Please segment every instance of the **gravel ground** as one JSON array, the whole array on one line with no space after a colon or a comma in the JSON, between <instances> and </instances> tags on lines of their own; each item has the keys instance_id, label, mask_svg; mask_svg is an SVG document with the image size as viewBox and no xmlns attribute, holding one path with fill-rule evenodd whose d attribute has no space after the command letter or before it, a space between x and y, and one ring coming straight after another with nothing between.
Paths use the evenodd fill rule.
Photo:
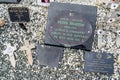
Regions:
<instances>
[{"instance_id":1,"label":"gravel ground","mask_svg":"<svg viewBox=\"0 0 120 80\"><path fill-rule=\"evenodd\" d=\"M35 43L36 45L39 43L44 43L45 27L46 24L48 7L44 7L39 5L35 5L33 2L33 0L21 0L23 1L19 4L0 4L0 18L1 18L5 19L5 23L6 22L4 27L0 27L0 80L120 80L120 61L118 60L119 52L119 48L116 43L116 41L119 36L118 34L117 36L117 31L119 31L120 21L119 20L112 23L108 23L108 21L111 17L110 14L112 14L108 8L103 4L99 5L98 6L97 28L95 32L95 37L92 51L99 51L97 52L104 51L108 52L113 53L115 62L114 67L115 67L114 72L114 74L110 76L111 75L106 74L83 72L83 66L84 62L83 57L83 52L82 50L78 50L66 48L64 50L64 56L62 62L60 63L58 68L51 68L47 67L39 66L39 62L36 59L36 57L35 50L31 51L33 52L34 64L31 66L28 64L26 56L24 53L25 52L20 51L20 47L23 45L24 41L24 39L28 39L31 43ZM25 24L28 30L27 32L18 27L18 23L12 23L10 22L8 13L7 9L12 6L21 6L28 7L30 10L30 14L31 20L30 22ZM9 56L8 55L4 55L3 52L6 48L6 43L10 43L12 46L16 46L17 49L16 49L14 53L16 62L16 66L15 68L13 67L12 66L9 60ZM63 2L80 4L95 5L96 5L93 0L56 0L56 2ZM98 42L97 43L98 38L99 37L97 36L102 34L97 34L97 30L100 29L104 29L103 39L104 45L101 49L97 46Z\"/></svg>"}]
</instances>

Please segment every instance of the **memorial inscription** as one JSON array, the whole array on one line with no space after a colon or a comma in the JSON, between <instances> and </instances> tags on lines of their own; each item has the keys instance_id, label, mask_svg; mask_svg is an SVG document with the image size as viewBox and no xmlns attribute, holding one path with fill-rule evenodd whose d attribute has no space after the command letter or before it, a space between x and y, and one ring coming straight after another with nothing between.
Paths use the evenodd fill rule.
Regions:
<instances>
[{"instance_id":1,"label":"memorial inscription","mask_svg":"<svg viewBox=\"0 0 120 80\"><path fill-rule=\"evenodd\" d=\"M10 18L11 21L14 22L22 22L20 23L25 22L29 22L30 20L29 9L25 7L10 7L8 10Z\"/></svg>"},{"instance_id":2,"label":"memorial inscription","mask_svg":"<svg viewBox=\"0 0 120 80\"><path fill-rule=\"evenodd\" d=\"M65 47L77 49L87 50L91 50L92 48L92 43L93 43L95 27L96 23L97 7L93 6L80 5L74 4L63 3L51 2L48 13L48 21L46 27L45 40L45 44L55 46L61 47Z\"/></svg>"},{"instance_id":3,"label":"memorial inscription","mask_svg":"<svg viewBox=\"0 0 120 80\"><path fill-rule=\"evenodd\" d=\"M52 24L50 28L49 26L49 32L52 38L53 36L54 40L61 44L65 46L71 47L72 46L76 46L76 45L84 43L87 39L88 40L92 33L92 27L90 23L85 19L80 16L79 13L72 12L68 11L70 12L63 11L59 16L54 19L55 20ZM72 15L69 14L72 13Z\"/></svg>"},{"instance_id":4,"label":"memorial inscription","mask_svg":"<svg viewBox=\"0 0 120 80\"><path fill-rule=\"evenodd\" d=\"M114 65L113 67L114 63L114 58L112 54L103 52L104 53L90 52L85 52L84 58L85 60L84 71L87 72L95 72L104 73L113 74L114 72Z\"/></svg>"}]
</instances>

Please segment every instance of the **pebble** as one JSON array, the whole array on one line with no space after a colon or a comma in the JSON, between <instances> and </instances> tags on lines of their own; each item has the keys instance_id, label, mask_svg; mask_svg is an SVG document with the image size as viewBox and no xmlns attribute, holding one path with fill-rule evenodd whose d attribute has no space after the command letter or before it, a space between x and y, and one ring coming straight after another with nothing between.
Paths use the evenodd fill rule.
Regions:
<instances>
[{"instance_id":1,"label":"pebble","mask_svg":"<svg viewBox=\"0 0 120 80\"><path fill-rule=\"evenodd\" d=\"M0 19L0 27L3 27L5 24L5 20L4 19Z\"/></svg>"}]
</instances>

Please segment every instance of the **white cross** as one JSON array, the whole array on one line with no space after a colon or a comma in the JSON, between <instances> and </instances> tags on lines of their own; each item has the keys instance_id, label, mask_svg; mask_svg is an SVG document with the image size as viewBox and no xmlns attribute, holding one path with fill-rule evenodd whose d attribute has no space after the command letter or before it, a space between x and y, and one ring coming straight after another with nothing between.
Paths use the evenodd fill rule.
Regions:
<instances>
[{"instance_id":1,"label":"white cross","mask_svg":"<svg viewBox=\"0 0 120 80\"><path fill-rule=\"evenodd\" d=\"M33 61L31 49L35 48L36 47L32 44L31 46L28 40L25 40L24 42L24 46L21 47L20 50L25 51L26 51L28 62L31 66L33 63Z\"/></svg>"},{"instance_id":2,"label":"white cross","mask_svg":"<svg viewBox=\"0 0 120 80\"><path fill-rule=\"evenodd\" d=\"M117 33L116 44L117 47L120 47L120 30L118 30Z\"/></svg>"},{"instance_id":3,"label":"white cross","mask_svg":"<svg viewBox=\"0 0 120 80\"><path fill-rule=\"evenodd\" d=\"M102 30L100 28L97 32L98 36L98 48L101 49L105 44L103 41L103 35L106 33Z\"/></svg>"},{"instance_id":4,"label":"white cross","mask_svg":"<svg viewBox=\"0 0 120 80\"><path fill-rule=\"evenodd\" d=\"M4 52L5 55L8 54L10 58L11 65L14 67L15 67L15 58L13 53L16 49L16 47L13 47L9 44L7 44L7 47L5 51Z\"/></svg>"}]
</instances>

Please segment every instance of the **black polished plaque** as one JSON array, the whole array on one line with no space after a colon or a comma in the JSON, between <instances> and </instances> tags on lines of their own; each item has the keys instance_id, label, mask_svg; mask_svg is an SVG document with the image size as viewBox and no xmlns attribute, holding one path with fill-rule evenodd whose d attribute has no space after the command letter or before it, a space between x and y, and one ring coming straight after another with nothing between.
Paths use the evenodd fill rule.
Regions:
<instances>
[{"instance_id":1,"label":"black polished plaque","mask_svg":"<svg viewBox=\"0 0 120 80\"><path fill-rule=\"evenodd\" d=\"M29 9L25 7L10 7L8 10L10 18L11 21L14 22L21 22L19 23L25 22L29 22L30 20Z\"/></svg>"},{"instance_id":2,"label":"black polished plaque","mask_svg":"<svg viewBox=\"0 0 120 80\"><path fill-rule=\"evenodd\" d=\"M84 59L85 59L84 70L86 72L95 72L104 73L113 74L114 72L114 58L112 54L103 52L104 53L90 52L85 52Z\"/></svg>"},{"instance_id":3,"label":"black polished plaque","mask_svg":"<svg viewBox=\"0 0 120 80\"><path fill-rule=\"evenodd\" d=\"M96 7L83 5L70 4L66 3L60 3L52 2L49 8L48 15L48 20L46 28L45 40L45 44L51 45L55 46L66 47L72 48L79 49L91 50L92 46L93 39L94 37L94 33L96 21L96 13L97 15Z\"/></svg>"},{"instance_id":4,"label":"black polished plaque","mask_svg":"<svg viewBox=\"0 0 120 80\"><path fill-rule=\"evenodd\" d=\"M37 59L40 63L40 65L52 67L58 67L59 62L61 62L63 57L63 48L55 47L51 46L39 45L38 44L36 52L37 56Z\"/></svg>"},{"instance_id":5,"label":"black polished plaque","mask_svg":"<svg viewBox=\"0 0 120 80\"><path fill-rule=\"evenodd\" d=\"M62 11L64 12L60 12L62 13L56 17L51 25L50 24L49 30L49 34L51 37L52 38L53 38L55 42L59 42L58 43L67 47L72 47L82 44L87 41L90 37L92 33L92 27L89 21L88 21L79 15L80 14L75 12L69 11Z\"/></svg>"}]
</instances>

